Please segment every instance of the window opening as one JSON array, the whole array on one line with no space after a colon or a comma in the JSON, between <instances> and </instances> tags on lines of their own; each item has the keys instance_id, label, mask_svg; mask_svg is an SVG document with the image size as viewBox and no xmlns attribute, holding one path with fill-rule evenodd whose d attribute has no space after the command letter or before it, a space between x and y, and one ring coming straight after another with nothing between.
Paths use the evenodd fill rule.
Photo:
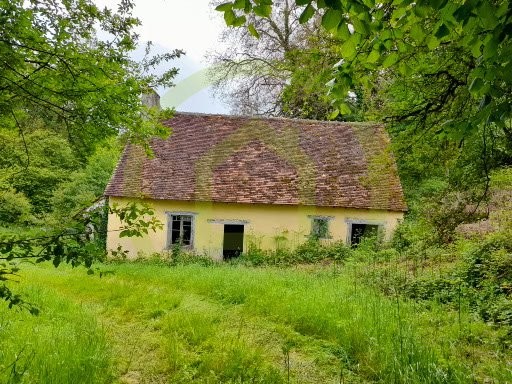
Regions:
<instances>
[{"instance_id":1,"label":"window opening","mask_svg":"<svg viewBox=\"0 0 512 384\"><path fill-rule=\"evenodd\" d=\"M357 223L351 223L351 231L350 244L353 246L357 246L364 238L377 237L379 229L379 225L365 224Z\"/></svg>"},{"instance_id":2,"label":"window opening","mask_svg":"<svg viewBox=\"0 0 512 384\"><path fill-rule=\"evenodd\" d=\"M185 246L190 246L192 243L192 225L193 217L190 215L171 215L171 245L177 244Z\"/></svg>"},{"instance_id":3,"label":"window opening","mask_svg":"<svg viewBox=\"0 0 512 384\"><path fill-rule=\"evenodd\" d=\"M313 238L320 239L328 238L329 236L329 220L325 218L313 218L312 221L311 235Z\"/></svg>"}]
</instances>

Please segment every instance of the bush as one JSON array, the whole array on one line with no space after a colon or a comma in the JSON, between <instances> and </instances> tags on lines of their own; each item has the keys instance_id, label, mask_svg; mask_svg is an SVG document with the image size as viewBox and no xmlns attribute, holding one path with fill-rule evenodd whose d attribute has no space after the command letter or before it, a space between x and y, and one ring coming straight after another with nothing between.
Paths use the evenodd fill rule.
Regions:
<instances>
[{"instance_id":1,"label":"bush","mask_svg":"<svg viewBox=\"0 0 512 384\"><path fill-rule=\"evenodd\" d=\"M17 192L12 189L0 191L0 224L27 224L32 220L31 211L32 207L27 197L23 193Z\"/></svg>"},{"instance_id":2,"label":"bush","mask_svg":"<svg viewBox=\"0 0 512 384\"><path fill-rule=\"evenodd\" d=\"M370 271L363 272L365 279L379 289L387 294L394 294L398 292L403 296L411 299L424 301L433 300L441 303L459 306L462 301L485 321L500 326L512 327L512 237L507 233L499 233L491 236L477 244L470 244L462 243L460 249L469 248L458 262L439 275L435 276L421 276L417 278L412 278L402 271L384 266ZM440 249L432 247L422 251L432 264L435 261L431 254L439 255ZM414 253L409 253L408 258L414 257ZM375 253L377 259L382 251ZM409 252L415 248L411 246Z\"/></svg>"},{"instance_id":3,"label":"bush","mask_svg":"<svg viewBox=\"0 0 512 384\"><path fill-rule=\"evenodd\" d=\"M236 263L241 263L254 266L269 265L282 265L307 264L323 261L340 261L344 260L351 254L351 250L341 242L336 242L328 244L323 244L318 240L312 238L301 244L293 250L284 249L270 250L264 250L254 245L249 245L247 252L241 255L240 259L233 261Z\"/></svg>"}]
</instances>

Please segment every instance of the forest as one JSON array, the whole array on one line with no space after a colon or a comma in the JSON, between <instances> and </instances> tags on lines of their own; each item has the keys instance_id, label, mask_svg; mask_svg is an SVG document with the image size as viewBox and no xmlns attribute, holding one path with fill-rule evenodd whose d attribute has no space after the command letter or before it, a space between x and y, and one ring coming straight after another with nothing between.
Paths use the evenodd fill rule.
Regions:
<instances>
[{"instance_id":1,"label":"forest","mask_svg":"<svg viewBox=\"0 0 512 384\"><path fill-rule=\"evenodd\" d=\"M134 1L122 0L115 9L101 8L91 0L0 0L0 271L0 381L8 383L187 383L191 382L326 383L398 382L403 383L509 383L512 379L512 3L501 0L418 1L404 0L213 0L210 5L225 22L221 39L230 49L211 52L213 92L229 104L232 114L340 121L379 121L386 125L408 206L407 214L389 242L370 236L356 248L337 243L326 246L312 239L295 249L249 250L235 261L221 263L175 248L168 254L128 262L121 251L106 254L106 215L115 213L125 220L124 236L140 236L159 227L148 206L109 207L102 204L104 191L126 143L139 144L151 157L150 138L173 135L162 121L173 117L172 109L155 110L141 103L141 95L159 87L171 88L179 71L172 62L186 54L181 49L155 54L151 43L140 42ZM145 44L143 58L136 61L131 53Z\"/></svg>"}]
</instances>

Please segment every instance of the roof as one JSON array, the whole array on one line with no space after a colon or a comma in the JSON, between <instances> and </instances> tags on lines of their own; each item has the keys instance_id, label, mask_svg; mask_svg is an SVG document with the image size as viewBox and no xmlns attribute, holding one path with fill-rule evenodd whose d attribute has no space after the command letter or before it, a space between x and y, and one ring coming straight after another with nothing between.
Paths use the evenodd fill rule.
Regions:
<instances>
[{"instance_id":1,"label":"roof","mask_svg":"<svg viewBox=\"0 0 512 384\"><path fill-rule=\"evenodd\" d=\"M172 133L168 139L152 139L149 145L155 154L149 159L142 148L134 145L127 145L104 195L122 197L139 197L170 200L265 204L304 205L406 211L406 206L394 158L389 148L389 139L382 125L370 123L346 123L277 118L261 118L219 115L177 113L174 117L164 123L172 128Z\"/></svg>"}]
</instances>

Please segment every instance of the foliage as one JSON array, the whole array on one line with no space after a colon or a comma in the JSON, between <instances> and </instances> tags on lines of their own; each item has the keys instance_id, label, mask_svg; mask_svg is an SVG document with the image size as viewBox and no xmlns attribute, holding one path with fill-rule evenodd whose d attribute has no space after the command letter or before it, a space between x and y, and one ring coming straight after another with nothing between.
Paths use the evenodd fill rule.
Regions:
<instances>
[{"instance_id":1,"label":"foliage","mask_svg":"<svg viewBox=\"0 0 512 384\"><path fill-rule=\"evenodd\" d=\"M79 166L76 156L67 140L60 135L49 129L38 127L37 122L33 119L24 123L32 125L30 131L26 132L22 136L17 132L6 128L0 129L1 142L0 147L0 168L2 172L2 178L1 183L27 197L31 205L31 213L40 216L50 210L50 200L57 186L64 180L68 179L68 174Z\"/></svg>"},{"instance_id":2,"label":"foliage","mask_svg":"<svg viewBox=\"0 0 512 384\"><path fill-rule=\"evenodd\" d=\"M343 60L338 67L332 91L341 101L340 108L344 108L344 99L357 82L371 88L374 76L380 72L393 73L410 78L429 79L434 80L439 88L436 94L417 101L416 108L409 108L403 118L419 116L432 116L447 108L456 108L460 97L474 103L475 107L469 114L450 120L444 120L443 130L463 134L482 125L492 123L506 130L511 113L509 103L511 78L509 70L511 49L509 33L512 23L509 2L483 0L459 3L444 1L433 2L389 1L382 3L355 0L347 2L338 1L296 0L296 5L301 8L301 22L306 22L317 14L322 14L321 25L341 40L340 52ZM248 20L244 13L268 19L272 11L272 1L243 0L227 2L217 9L223 12L228 25L238 26L246 24ZM465 67L464 76L453 75L451 66ZM442 60L447 57L452 59L448 64Z\"/></svg>"},{"instance_id":3,"label":"foliage","mask_svg":"<svg viewBox=\"0 0 512 384\"><path fill-rule=\"evenodd\" d=\"M9 190L0 191L0 223L12 225L13 224L25 224L30 222L32 218L31 215L31 206L30 202L23 193L16 192L11 189Z\"/></svg>"},{"instance_id":4,"label":"foliage","mask_svg":"<svg viewBox=\"0 0 512 384\"><path fill-rule=\"evenodd\" d=\"M214 82L214 90L228 101L234 113L293 117L326 120L335 109L326 93L326 84L332 76L332 66L338 61L336 48L337 40L317 28L318 20L314 20L301 24L299 20L299 7L289 0L275 2L272 12L268 18L258 18L248 14L250 29L230 28L224 30L221 38L229 48L211 54L209 60L214 64L211 75ZM213 5L219 5L222 1L214 1ZM344 116L343 120L353 118Z\"/></svg>"},{"instance_id":5,"label":"foliage","mask_svg":"<svg viewBox=\"0 0 512 384\"><path fill-rule=\"evenodd\" d=\"M493 233L484 239L468 240L458 240L449 246L441 247L434 243L422 242L414 242L398 248L400 243L395 239L395 252L384 259L380 250L372 257L378 264L362 273L364 279L385 293L391 295L397 294L418 301L442 303L460 311L461 306L465 306L484 321L506 329L509 335L506 339L510 342L512 333L512 303L510 296L512 289L512 245L509 232ZM408 236L401 233L400 237L404 238ZM364 261L372 260L370 255Z\"/></svg>"},{"instance_id":6,"label":"foliage","mask_svg":"<svg viewBox=\"0 0 512 384\"><path fill-rule=\"evenodd\" d=\"M284 0L275 4L275 9L267 19L260 19L250 16L252 29L230 28L224 30L221 38L229 47L223 51L211 54L210 60L215 66L211 75L214 80L214 90L226 99L235 113L250 115L254 114L271 115L281 115L279 99L294 68L294 57L301 54L302 50L306 48L306 39L312 32L308 25L299 25L296 7L288 0ZM258 31L258 39L253 38L257 27ZM222 1L214 1L212 5L219 5Z\"/></svg>"},{"instance_id":7,"label":"foliage","mask_svg":"<svg viewBox=\"0 0 512 384\"><path fill-rule=\"evenodd\" d=\"M356 121L362 121L366 119L362 112L362 98L358 96L360 89L348 96L344 101L351 107L341 113L333 102L331 97L328 93L328 84L332 78L333 67L339 60L337 47L339 43L337 39L326 34L318 32L305 37L307 47L289 52L286 57L292 64L290 68L290 74L284 87L278 98L281 114L286 117L325 120Z\"/></svg>"},{"instance_id":8,"label":"foliage","mask_svg":"<svg viewBox=\"0 0 512 384\"><path fill-rule=\"evenodd\" d=\"M260 248L255 244L249 244L247 252L232 262L256 266L267 265L278 265L283 266L299 264L304 264L331 261L337 262L345 260L350 253L350 249L345 246L342 242L337 242L325 244L316 239L312 238L291 250L284 247L278 248L275 250L264 250Z\"/></svg>"},{"instance_id":9,"label":"foliage","mask_svg":"<svg viewBox=\"0 0 512 384\"><path fill-rule=\"evenodd\" d=\"M4 64L0 72L0 87L2 91L0 98L0 117L2 125L12 127L22 135L26 129L23 120L39 117L45 124L66 137L75 148L88 153L98 141L121 132L133 141L142 141L150 136L166 134L168 130L159 123L157 117L149 113L141 104L140 97L150 86L170 85L177 71L175 67L161 76L155 76L148 72L160 62L179 57L183 52L178 50L159 56L149 56L149 47L145 58L140 64L131 60L128 55L136 48L138 36L133 29L141 23L131 15L134 4L130 1L123 1L115 12L107 8L101 10L91 1L43 1L1 0L0 58Z\"/></svg>"},{"instance_id":10,"label":"foliage","mask_svg":"<svg viewBox=\"0 0 512 384\"><path fill-rule=\"evenodd\" d=\"M120 152L120 146L116 140L111 140L98 146L95 152L88 159L85 167L69 175L69 179L61 183L54 192L51 199L52 213L55 218L61 221L71 216L74 216L84 209L90 208L102 195L116 165Z\"/></svg>"},{"instance_id":11,"label":"foliage","mask_svg":"<svg viewBox=\"0 0 512 384\"><path fill-rule=\"evenodd\" d=\"M171 86L178 69L172 68L158 77L150 72L159 64L180 57L184 52L177 50L157 56L151 55L151 43L147 44L144 58L139 62L130 59L139 42L135 28L141 23L132 15L133 1L121 1L116 11L107 8L101 9L91 0L49 1L0 0L0 139L0 190L9 192L10 203L19 202L19 213L7 219L21 221L27 206L24 202L23 195L30 201L31 213L45 229L44 236L31 238L24 235L2 235L0 241L1 259L5 260L0 275L0 299L5 299L11 305L24 303L4 281L12 278L19 267L12 264L14 260L30 259L38 261L52 261L56 267L63 261L74 266L84 264L90 269L92 261L103 252L100 241L91 233L95 230L105 233L105 211L100 208L98 212L87 211L87 207L100 195L112 168L113 156L99 150L99 146L116 136L122 140L141 144L149 151L147 141L152 136L167 136L170 131L160 120L172 116L171 110L158 111L142 105L141 96L157 86ZM138 235L160 227L156 220L142 220L150 211L145 207L128 206L111 208L126 222L121 235ZM47 214L53 210L53 220L47 220ZM98 150L83 170L88 157Z\"/></svg>"},{"instance_id":12,"label":"foliage","mask_svg":"<svg viewBox=\"0 0 512 384\"><path fill-rule=\"evenodd\" d=\"M59 230L55 229L41 237L34 237L8 234L0 235L0 281L4 282L0 286L0 298L6 301L10 308L14 306L26 307L33 313L38 313L38 309L31 304L22 299L20 295L12 292L7 283L15 278L19 271L19 261L33 260L37 263L51 261L56 268L63 262L74 267L82 265L87 268L89 274L93 274L92 264L97 259L103 259L105 251L102 242L93 241L96 228L102 225L104 212L100 210L96 212L92 212L80 222L75 222L73 226ZM109 213L118 216L121 222L120 231L120 237L131 236L141 237L151 231L163 228L163 224L154 217L154 211L146 205L133 202L123 206L114 205L109 208Z\"/></svg>"}]
</instances>

